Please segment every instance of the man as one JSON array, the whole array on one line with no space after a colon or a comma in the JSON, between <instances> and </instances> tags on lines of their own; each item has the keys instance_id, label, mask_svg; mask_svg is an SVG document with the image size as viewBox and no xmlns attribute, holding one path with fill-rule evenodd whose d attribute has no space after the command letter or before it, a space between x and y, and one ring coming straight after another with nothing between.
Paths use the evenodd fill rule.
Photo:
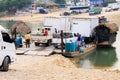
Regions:
<instances>
[{"instance_id":1,"label":"man","mask_svg":"<svg viewBox=\"0 0 120 80\"><path fill-rule=\"evenodd\" d=\"M41 30L38 28L37 34L41 34Z\"/></svg>"},{"instance_id":2,"label":"man","mask_svg":"<svg viewBox=\"0 0 120 80\"><path fill-rule=\"evenodd\" d=\"M44 32L45 36L48 36L48 29L46 27Z\"/></svg>"},{"instance_id":3,"label":"man","mask_svg":"<svg viewBox=\"0 0 120 80\"><path fill-rule=\"evenodd\" d=\"M81 36L78 32L77 34L77 38L78 46L81 46Z\"/></svg>"},{"instance_id":4,"label":"man","mask_svg":"<svg viewBox=\"0 0 120 80\"><path fill-rule=\"evenodd\" d=\"M29 33L28 32L25 36L26 46L26 48L30 48L30 43L31 37Z\"/></svg>"}]
</instances>

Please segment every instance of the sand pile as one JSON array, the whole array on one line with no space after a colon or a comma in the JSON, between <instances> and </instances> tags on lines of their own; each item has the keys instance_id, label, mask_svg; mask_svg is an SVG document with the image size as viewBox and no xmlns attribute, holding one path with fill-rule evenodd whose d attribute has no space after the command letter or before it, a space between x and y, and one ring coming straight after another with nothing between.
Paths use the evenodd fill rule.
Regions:
<instances>
[{"instance_id":1,"label":"sand pile","mask_svg":"<svg viewBox=\"0 0 120 80\"><path fill-rule=\"evenodd\" d=\"M56 66L68 68L75 68L75 66L69 59L64 57L60 55L55 55L51 56L52 58L44 62L48 65L51 65Z\"/></svg>"}]
</instances>

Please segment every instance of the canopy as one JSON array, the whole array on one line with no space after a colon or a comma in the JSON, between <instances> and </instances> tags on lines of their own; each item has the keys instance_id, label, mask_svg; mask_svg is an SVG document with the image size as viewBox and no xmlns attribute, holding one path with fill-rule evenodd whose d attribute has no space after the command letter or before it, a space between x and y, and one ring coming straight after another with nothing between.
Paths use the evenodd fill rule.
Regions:
<instances>
[{"instance_id":1,"label":"canopy","mask_svg":"<svg viewBox=\"0 0 120 80\"><path fill-rule=\"evenodd\" d=\"M24 34L32 32L31 31L30 27L24 22L20 21L18 22L16 22L11 28L11 33L14 34L19 34L17 33L21 34Z\"/></svg>"},{"instance_id":2,"label":"canopy","mask_svg":"<svg viewBox=\"0 0 120 80\"><path fill-rule=\"evenodd\" d=\"M108 28L109 30L110 28L110 33L113 33L119 30L119 26L118 28L117 24L108 22L106 23L101 23L93 29L96 30L96 28L103 26Z\"/></svg>"}]
</instances>

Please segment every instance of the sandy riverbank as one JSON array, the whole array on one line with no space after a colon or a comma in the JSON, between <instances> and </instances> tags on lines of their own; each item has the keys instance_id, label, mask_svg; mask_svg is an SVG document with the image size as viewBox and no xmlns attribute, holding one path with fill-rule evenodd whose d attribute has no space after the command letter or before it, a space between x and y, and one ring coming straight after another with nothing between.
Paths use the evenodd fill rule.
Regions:
<instances>
[{"instance_id":1,"label":"sandy riverbank","mask_svg":"<svg viewBox=\"0 0 120 80\"><path fill-rule=\"evenodd\" d=\"M44 17L51 16L60 16L60 14L61 14L66 10L61 10L57 12L52 12L48 14L32 14L32 18L31 15L31 14L22 15L14 16L5 17L1 17L0 20L16 20L29 21L43 21L44 19ZM88 13L84 13L76 15L71 15L71 17L93 17L106 16L107 17L109 21L116 22L116 20L118 24L119 22L118 23L120 16L120 10L118 11L106 12L105 13L103 8L103 11L100 15L89 16L89 14Z\"/></svg>"},{"instance_id":2,"label":"sandy riverbank","mask_svg":"<svg viewBox=\"0 0 120 80\"><path fill-rule=\"evenodd\" d=\"M76 68L72 62L71 64L71 61L67 58L62 57L64 56L59 55L55 55L47 57L37 56L30 56L21 55L17 56L17 62L14 64L10 66L10 71L3 73L5 72L0 72L1 77L0 78L2 80L119 80L120 78L120 71L116 70L115 71L105 70L90 69L86 69Z\"/></svg>"},{"instance_id":3,"label":"sandy riverbank","mask_svg":"<svg viewBox=\"0 0 120 80\"><path fill-rule=\"evenodd\" d=\"M94 69L90 69L76 68L76 67L69 59L64 57L60 55L55 55L47 57L43 56L25 55L17 55L17 60L14 64L10 65L10 70L7 72L0 72L0 80L119 80L120 78L120 71L118 70L110 70L102 69L104 70ZM100 15L96 15L96 17L103 15L107 17L109 21L111 21L117 23L119 26L120 22L120 11L114 11L116 12L103 13ZM39 18L44 16L40 14L35 14L32 19L30 15L24 16L5 17L0 19L9 20L13 18L15 19L22 20L28 20L32 21L37 20L42 20ZM87 17L89 15L85 13L86 14L75 15L78 16L83 16ZM53 13L47 15L46 16L50 15L50 17ZM59 15L59 12L57 12L57 15Z\"/></svg>"}]
</instances>

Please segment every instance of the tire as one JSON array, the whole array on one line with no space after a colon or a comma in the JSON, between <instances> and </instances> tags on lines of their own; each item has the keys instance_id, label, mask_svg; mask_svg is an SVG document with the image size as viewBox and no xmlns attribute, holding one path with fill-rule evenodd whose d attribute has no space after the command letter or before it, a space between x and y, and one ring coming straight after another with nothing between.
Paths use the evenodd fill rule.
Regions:
<instances>
[{"instance_id":1,"label":"tire","mask_svg":"<svg viewBox=\"0 0 120 80\"><path fill-rule=\"evenodd\" d=\"M55 49L58 49L58 46L57 45L53 47L57 48Z\"/></svg>"},{"instance_id":2,"label":"tire","mask_svg":"<svg viewBox=\"0 0 120 80\"><path fill-rule=\"evenodd\" d=\"M2 71L8 71L9 67L9 65L10 61L8 57L5 57L5 58L2 65Z\"/></svg>"},{"instance_id":3,"label":"tire","mask_svg":"<svg viewBox=\"0 0 120 80\"><path fill-rule=\"evenodd\" d=\"M48 40L46 45L49 46L51 45L51 40Z\"/></svg>"},{"instance_id":4,"label":"tire","mask_svg":"<svg viewBox=\"0 0 120 80\"><path fill-rule=\"evenodd\" d=\"M35 42L35 46L39 46L40 43Z\"/></svg>"},{"instance_id":5,"label":"tire","mask_svg":"<svg viewBox=\"0 0 120 80\"><path fill-rule=\"evenodd\" d=\"M0 70L2 67L3 66L0 66Z\"/></svg>"}]
</instances>

